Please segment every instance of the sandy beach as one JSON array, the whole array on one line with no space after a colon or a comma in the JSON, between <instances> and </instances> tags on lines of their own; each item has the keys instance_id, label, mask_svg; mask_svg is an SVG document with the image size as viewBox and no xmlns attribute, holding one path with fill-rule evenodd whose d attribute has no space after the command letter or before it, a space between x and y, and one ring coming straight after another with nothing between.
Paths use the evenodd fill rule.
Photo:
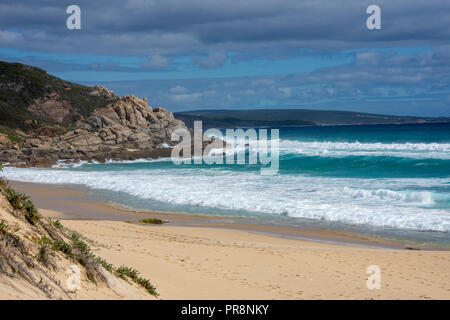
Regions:
<instances>
[{"instance_id":1,"label":"sandy beach","mask_svg":"<svg viewBox=\"0 0 450 320\"><path fill-rule=\"evenodd\" d=\"M302 317L304 300L369 300L450 300L450 1L386 1L232 0L213 3L203 0L137 1L79 1L72 4L54 0L39 1L1 1L0 6L0 300L114 300L157 300L145 309L151 314L162 312L166 318L284 318L279 311ZM325 309L314 304L314 315Z\"/></svg>"},{"instance_id":2,"label":"sandy beach","mask_svg":"<svg viewBox=\"0 0 450 320\"><path fill-rule=\"evenodd\" d=\"M450 298L450 254L446 252L373 249L333 245L278 238L239 231L208 228L157 226L143 226L111 221L71 221L62 222L68 227L81 232L100 244L95 251L117 266L125 262L139 270L152 281L159 291L162 299L446 299ZM377 264L381 269L381 290L368 290L366 286L366 267Z\"/></svg>"},{"instance_id":3,"label":"sandy beach","mask_svg":"<svg viewBox=\"0 0 450 320\"><path fill-rule=\"evenodd\" d=\"M84 194L76 189L18 183L13 182L14 187L31 195L44 216L61 219L64 226L81 233L94 242L93 251L117 266L124 264L137 269L157 287L161 299L450 299L450 251L408 250L392 248L372 248L367 245L380 246L378 240L365 237L355 237L351 241L352 235L304 230L303 236L315 237L324 241L308 241L279 237L231 228L220 219L159 213L150 216L172 221L163 225L146 225L139 223L139 219L149 216L139 212L128 211L103 204L75 201L78 196L81 200ZM366 270L371 265L378 265L381 272L381 289L369 290L366 284L368 277ZM97 214L97 219L92 219L92 214ZM339 240L347 242L339 245Z\"/></svg>"}]
</instances>

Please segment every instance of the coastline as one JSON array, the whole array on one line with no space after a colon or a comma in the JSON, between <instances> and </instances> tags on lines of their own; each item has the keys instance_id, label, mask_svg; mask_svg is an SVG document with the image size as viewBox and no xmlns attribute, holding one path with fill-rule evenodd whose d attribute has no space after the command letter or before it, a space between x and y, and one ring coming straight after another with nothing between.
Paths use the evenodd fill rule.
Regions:
<instances>
[{"instance_id":1,"label":"coastline","mask_svg":"<svg viewBox=\"0 0 450 320\"><path fill-rule=\"evenodd\" d=\"M44 185L11 181L11 185L21 191L30 194L44 216L61 219L63 225L84 235L94 242L93 251L115 265L126 264L137 269L157 287L162 299L450 299L450 252L431 250L403 250L366 239L325 231L303 230L302 235L309 240L289 237L286 230L265 230L258 226L251 226L222 217L209 217L171 213L153 213L129 210L94 201L86 201L86 193L75 187ZM366 287L367 275L366 270L371 265L377 265L381 268L382 285L380 290L370 290ZM171 221L163 225L144 225L137 221L149 217ZM272 235L270 231L285 231L284 235Z\"/></svg>"},{"instance_id":2,"label":"coastline","mask_svg":"<svg viewBox=\"0 0 450 320\"><path fill-rule=\"evenodd\" d=\"M254 222L251 218L220 216L173 212L161 212L149 210L137 210L102 201L90 196L87 188L78 186L45 184L29 182L8 181L15 189L30 196L46 217L64 220L86 220L119 221L139 224L139 220L150 217L166 221L165 227L195 227L243 231L251 233L290 239L349 246L356 246L385 249L403 249L408 246L403 241L378 237L376 236L334 229L302 228L264 224L260 222ZM419 249L429 249L424 246ZM415 243L411 246L416 248Z\"/></svg>"}]
</instances>

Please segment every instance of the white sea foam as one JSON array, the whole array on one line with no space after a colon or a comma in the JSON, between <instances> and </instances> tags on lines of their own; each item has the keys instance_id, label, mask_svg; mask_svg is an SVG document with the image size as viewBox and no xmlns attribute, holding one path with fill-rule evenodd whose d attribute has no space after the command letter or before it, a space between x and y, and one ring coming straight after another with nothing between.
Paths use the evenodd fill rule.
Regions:
<instances>
[{"instance_id":1,"label":"white sea foam","mask_svg":"<svg viewBox=\"0 0 450 320\"><path fill-rule=\"evenodd\" d=\"M76 162L75 163L73 159L61 159L63 160L58 160L56 164L52 165L52 168L75 168L80 167L88 163L88 161L81 160Z\"/></svg>"},{"instance_id":2,"label":"white sea foam","mask_svg":"<svg viewBox=\"0 0 450 320\"><path fill-rule=\"evenodd\" d=\"M93 188L121 192L144 199L155 200L182 206L201 206L233 211L244 211L332 221L419 230L450 231L450 212L447 207L441 208L434 206L436 199L448 197L448 194L439 194L428 191L415 191L435 188L450 184L450 179L361 179L312 177L297 175L260 176L256 173L232 171L211 168L134 170L120 171L92 171L21 168L5 168L2 175L9 179L46 183L79 184Z\"/></svg>"},{"instance_id":3,"label":"white sea foam","mask_svg":"<svg viewBox=\"0 0 450 320\"><path fill-rule=\"evenodd\" d=\"M446 143L371 143L349 142L308 142L284 140L280 144L280 150L289 153L294 153L317 156L323 155L330 156L345 156L352 155L375 156L393 156L414 158L421 159L427 158L438 159L450 159L450 144Z\"/></svg>"},{"instance_id":4,"label":"white sea foam","mask_svg":"<svg viewBox=\"0 0 450 320\"><path fill-rule=\"evenodd\" d=\"M309 156L323 156L334 157L357 156L391 156L421 159L450 159L450 143L385 143L377 142L373 143L349 142L323 141L311 141L289 140L280 139L279 142L280 154L301 154ZM227 141L225 136L224 139L228 144L234 142L236 152L244 152L247 146L251 150L258 149L258 140L243 140ZM216 153L226 152L225 148L224 150L215 150ZM263 142L267 143L267 141L259 141Z\"/></svg>"},{"instance_id":5,"label":"white sea foam","mask_svg":"<svg viewBox=\"0 0 450 320\"><path fill-rule=\"evenodd\" d=\"M377 189L373 190L359 189L351 189L345 186L344 190L350 193L353 198L372 198L384 200L390 200L397 201L401 202L414 203L426 206L430 206L435 204L435 201L431 192L423 191L394 191L387 189Z\"/></svg>"},{"instance_id":6,"label":"white sea foam","mask_svg":"<svg viewBox=\"0 0 450 320\"><path fill-rule=\"evenodd\" d=\"M76 168L81 167L84 165L90 164L95 165L100 165L105 163L108 164L126 164L141 163L160 162L171 161L171 158L159 158L157 159L146 159L124 160L116 160L108 159L103 163L101 163L95 160L88 161L82 160L76 161L76 162L72 159L68 159L58 160L56 164L52 165L52 168Z\"/></svg>"}]
</instances>

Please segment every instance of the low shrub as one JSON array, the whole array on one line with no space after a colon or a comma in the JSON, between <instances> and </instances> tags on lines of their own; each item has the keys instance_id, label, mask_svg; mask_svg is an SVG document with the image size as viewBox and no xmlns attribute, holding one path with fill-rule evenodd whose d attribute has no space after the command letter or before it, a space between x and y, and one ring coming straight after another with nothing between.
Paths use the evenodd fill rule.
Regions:
<instances>
[{"instance_id":1,"label":"low shrub","mask_svg":"<svg viewBox=\"0 0 450 320\"><path fill-rule=\"evenodd\" d=\"M134 282L145 289L148 293L152 295L157 296L159 295L156 290L156 288L152 285L148 279L146 279L139 277L139 272L135 269L127 267L122 265L122 266L118 268L115 272L116 275L121 278L127 281L127 277L131 279Z\"/></svg>"},{"instance_id":2,"label":"low shrub","mask_svg":"<svg viewBox=\"0 0 450 320\"><path fill-rule=\"evenodd\" d=\"M150 224L163 224L166 222L160 219L152 218L147 218L145 219L141 219L140 221L141 223Z\"/></svg>"},{"instance_id":3,"label":"low shrub","mask_svg":"<svg viewBox=\"0 0 450 320\"><path fill-rule=\"evenodd\" d=\"M24 194L17 192L13 189L11 187L7 187L5 191L6 192L6 196L8 200L14 209L23 211L28 222L34 225L40 220L40 216L36 208L28 196Z\"/></svg>"}]
</instances>

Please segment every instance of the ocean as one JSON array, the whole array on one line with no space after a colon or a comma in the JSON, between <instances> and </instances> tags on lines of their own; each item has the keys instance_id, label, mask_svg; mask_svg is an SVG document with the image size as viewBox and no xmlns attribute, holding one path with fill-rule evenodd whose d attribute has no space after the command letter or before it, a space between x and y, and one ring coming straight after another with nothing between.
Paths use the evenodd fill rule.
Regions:
<instances>
[{"instance_id":1,"label":"ocean","mask_svg":"<svg viewBox=\"0 0 450 320\"><path fill-rule=\"evenodd\" d=\"M169 159L98 163L60 164L50 169L5 167L2 175L8 179L43 183L80 185L89 188L91 193L104 200L135 209L221 215L232 217L245 217L253 221L279 225L338 229L399 239L415 240L424 243L450 244L450 124L411 124L407 125L335 126L280 128L280 158L278 174L271 176L260 175L260 165L203 165L186 164L176 165Z\"/></svg>"}]
</instances>

